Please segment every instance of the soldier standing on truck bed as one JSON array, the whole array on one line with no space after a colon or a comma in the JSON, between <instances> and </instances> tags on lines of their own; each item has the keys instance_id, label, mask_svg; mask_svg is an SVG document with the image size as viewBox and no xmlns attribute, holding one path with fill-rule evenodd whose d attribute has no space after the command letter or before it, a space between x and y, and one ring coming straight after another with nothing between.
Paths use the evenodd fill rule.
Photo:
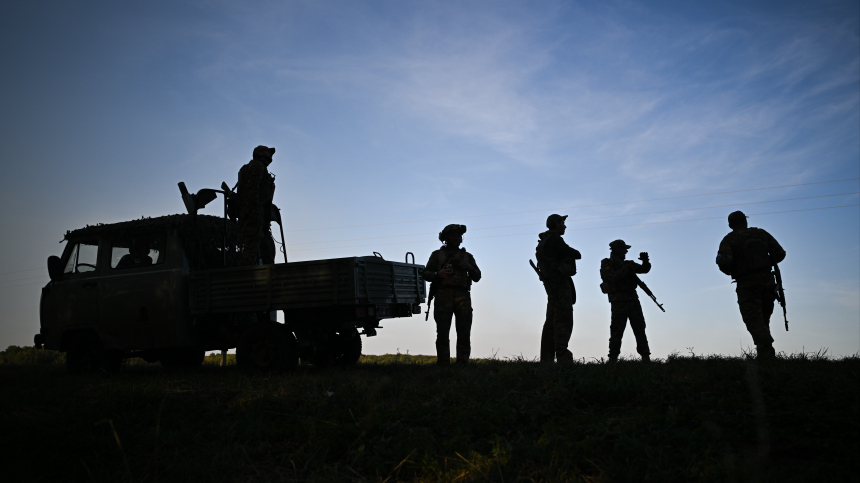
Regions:
<instances>
[{"instance_id":1,"label":"soldier standing on truck bed","mask_svg":"<svg viewBox=\"0 0 860 483\"><path fill-rule=\"evenodd\" d=\"M785 259L786 253L773 236L763 229L747 226L746 216L740 211L735 211L728 216L728 223L733 232L726 235L720 243L716 261L721 271L736 280L737 302L744 322L757 348L757 357L766 359L775 357L775 352L769 325L776 297L776 286L771 267Z\"/></svg>"},{"instance_id":2,"label":"soldier standing on truck bed","mask_svg":"<svg viewBox=\"0 0 860 483\"><path fill-rule=\"evenodd\" d=\"M473 256L460 246L466 229L465 225L452 224L445 227L439 234L439 240L445 244L432 253L422 274L423 278L431 283L430 298L435 297L434 319L437 325L436 347L437 351L437 365L450 365L450 343L449 336L452 318L456 320L455 326L457 334L456 351L456 363L467 364L471 353L470 336L472 320L472 310L470 294L471 283L481 280L481 272L478 268Z\"/></svg>"},{"instance_id":3,"label":"soldier standing on truck bed","mask_svg":"<svg viewBox=\"0 0 860 483\"><path fill-rule=\"evenodd\" d=\"M548 298L545 322L542 329L540 353L540 362L551 365L555 360L560 364L573 363L572 354L568 347L573 325L573 306L576 300L575 289L572 278L576 271L576 260L581 259L580 252L566 244L562 237L566 229L565 220L567 216L552 214L547 218L546 225L548 230L540 234L536 252L539 274L546 290Z\"/></svg>"},{"instance_id":4,"label":"soldier standing on truck bed","mask_svg":"<svg viewBox=\"0 0 860 483\"><path fill-rule=\"evenodd\" d=\"M643 313L636 290L639 283L637 273L648 273L651 268L648 252L640 252L641 265L631 260L624 260L630 246L622 240L615 240L610 243L610 257L602 260L600 270L602 282L600 286L602 292L608 294L608 298L611 305L611 317L608 361L612 363L616 362L620 353L623 333L626 329L628 318L636 340L637 350L643 362L650 362L650 350L645 331L645 322Z\"/></svg>"},{"instance_id":5,"label":"soldier standing on truck bed","mask_svg":"<svg viewBox=\"0 0 860 483\"><path fill-rule=\"evenodd\" d=\"M238 175L238 194L240 198L240 211L239 222L241 227L243 246L240 262L241 266L255 265L260 255L261 242L264 236L272 238L268 228L271 221L271 206L275 189L274 176L269 173L267 169L272 160L275 149L264 146L257 146L253 151L253 159L241 168ZM272 250L263 250L267 252Z\"/></svg>"}]
</instances>

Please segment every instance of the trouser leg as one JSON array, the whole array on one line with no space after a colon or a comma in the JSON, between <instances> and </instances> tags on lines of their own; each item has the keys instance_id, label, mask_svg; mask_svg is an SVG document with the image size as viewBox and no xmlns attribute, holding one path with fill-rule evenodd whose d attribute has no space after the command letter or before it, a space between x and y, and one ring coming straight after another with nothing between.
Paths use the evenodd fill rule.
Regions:
<instances>
[{"instance_id":1,"label":"trouser leg","mask_svg":"<svg viewBox=\"0 0 860 483\"><path fill-rule=\"evenodd\" d=\"M264 226L261 231L260 252L260 257L262 260L263 264L274 264L277 251L273 237L269 231Z\"/></svg>"},{"instance_id":2,"label":"trouser leg","mask_svg":"<svg viewBox=\"0 0 860 483\"><path fill-rule=\"evenodd\" d=\"M759 353L769 356L773 351L772 345L773 341L770 331L769 320L773 310L774 302L773 285L750 282L739 282L736 290L739 308L744 322L753 339Z\"/></svg>"},{"instance_id":3,"label":"trouser leg","mask_svg":"<svg viewBox=\"0 0 860 483\"><path fill-rule=\"evenodd\" d=\"M650 349L645 330L646 326L640 302L639 300L630 300L630 306L629 317L630 325L635 337L637 345L637 353L644 358L648 358L650 355Z\"/></svg>"},{"instance_id":4,"label":"trouser leg","mask_svg":"<svg viewBox=\"0 0 860 483\"><path fill-rule=\"evenodd\" d=\"M628 305L626 300L611 302L611 318L610 329L609 350L608 359L617 359L620 353L623 333L626 328L628 316Z\"/></svg>"},{"instance_id":5,"label":"trouser leg","mask_svg":"<svg viewBox=\"0 0 860 483\"><path fill-rule=\"evenodd\" d=\"M242 225L242 233L243 247L240 262L240 266L248 266L256 264L259 252L261 241L263 218L262 210L260 207L245 210L241 219Z\"/></svg>"},{"instance_id":6,"label":"trouser leg","mask_svg":"<svg viewBox=\"0 0 860 483\"><path fill-rule=\"evenodd\" d=\"M555 342L554 327L555 323L554 310L554 296L549 288L545 286L548 297L545 322L542 329L540 351L540 362L553 364L555 356Z\"/></svg>"},{"instance_id":7,"label":"trouser leg","mask_svg":"<svg viewBox=\"0 0 860 483\"><path fill-rule=\"evenodd\" d=\"M573 310L572 306L573 302L572 287L569 283L564 283L553 287L554 296L553 305L553 324L554 352L558 363L572 363L572 354L568 347L573 325Z\"/></svg>"},{"instance_id":8,"label":"trouser leg","mask_svg":"<svg viewBox=\"0 0 860 483\"><path fill-rule=\"evenodd\" d=\"M456 293L454 297L455 303L455 326L457 334L456 351L457 364L465 364L469 362L471 352L470 335L472 323L472 310L469 292Z\"/></svg>"},{"instance_id":9,"label":"trouser leg","mask_svg":"<svg viewBox=\"0 0 860 483\"><path fill-rule=\"evenodd\" d=\"M448 291L440 290L436 296L434 312L434 317L437 327L436 347L437 355L437 364L442 365L446 365L450 363L450 342L449 337L451 324L454 313L452 294Z\"/></svg>"}]
</instances>

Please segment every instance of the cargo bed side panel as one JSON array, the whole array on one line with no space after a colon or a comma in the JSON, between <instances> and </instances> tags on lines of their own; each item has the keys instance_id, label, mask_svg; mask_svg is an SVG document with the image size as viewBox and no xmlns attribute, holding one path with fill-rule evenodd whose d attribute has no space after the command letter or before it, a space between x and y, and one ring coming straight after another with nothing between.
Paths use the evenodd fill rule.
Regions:
<instances>
[{"instance_id":1,"label":"cargo bed side panel","mask_svg":"<svg viewBox=\"0 0 860 483\"><path fill-rule=\"evenodd\" d=\"M424 282L420 278L421 266L387 261L372 257L349 258L200 271L190 277L190 307L192 314L286 310L349 305L395 303L422 303L424 299Z\"/></svg>"}]
</instances>

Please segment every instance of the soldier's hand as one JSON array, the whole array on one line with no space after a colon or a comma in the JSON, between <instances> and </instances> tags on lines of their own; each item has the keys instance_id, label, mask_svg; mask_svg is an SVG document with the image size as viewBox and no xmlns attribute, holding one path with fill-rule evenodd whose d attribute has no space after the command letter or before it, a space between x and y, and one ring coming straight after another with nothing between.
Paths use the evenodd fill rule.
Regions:
<instances>
[{"instance_id":1,"label":"soldier's hand","mask_svg":"<svg viewBox=\"0 0 860 483\"><path fill-rule=\"evenodd\" d=\"M449 278L452 274L453 276L453 269L451 268L445 268L444 270L438 271L436 275L443 280Z\"/></svg>"},{"instance_id":2,"label":"soldier's hand","mask_svg":"<svg viewBox=\"0 0 860 483\"><path fill-rule=\"evenodd\" d=\"M458 260L457 262L459 267L462 269L467 270L472 270L473 268L471 264L468 261L464 260Z\"/></svg>"},{"instance_id":3,"label":"soldier's hand","mask_svg":"<svg viewBox=\"0 0 860 483\"><path fill-rule=\"evenodd\" d=\"M649 256L647 252L640 252L640 254L639 259L643 261L647 261L649 260Z\"/></svg>"}]
</instances>

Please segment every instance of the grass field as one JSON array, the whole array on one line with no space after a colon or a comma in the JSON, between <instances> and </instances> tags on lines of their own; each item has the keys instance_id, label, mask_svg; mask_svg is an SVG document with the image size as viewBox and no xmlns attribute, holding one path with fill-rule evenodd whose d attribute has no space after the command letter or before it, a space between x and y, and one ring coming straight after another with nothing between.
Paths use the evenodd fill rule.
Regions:
<instances>
[{"instance_id":1,"label":"grass field","mask_svg":"<svg viewBox=\"0 0 860 483\"><path fill-rule=\"evenodd\" d=\"M529 361L480 360L466 367L438 368L428 356L367 356L356 367L320 369L303 365L293 374L247 376L231 366L219 368L211 356L199 371L168 372L155 365L129 365L119 374L70 375L63 370L61 355L26 355L32 348L0 352L0 424L4 481L481 481L860 481L860 357L837 360L795 354L766 364L740 358L677 356L647 365L630 361L611 366L584 362L565 368L546 368Z\"/></svg>"}]
</instances>

